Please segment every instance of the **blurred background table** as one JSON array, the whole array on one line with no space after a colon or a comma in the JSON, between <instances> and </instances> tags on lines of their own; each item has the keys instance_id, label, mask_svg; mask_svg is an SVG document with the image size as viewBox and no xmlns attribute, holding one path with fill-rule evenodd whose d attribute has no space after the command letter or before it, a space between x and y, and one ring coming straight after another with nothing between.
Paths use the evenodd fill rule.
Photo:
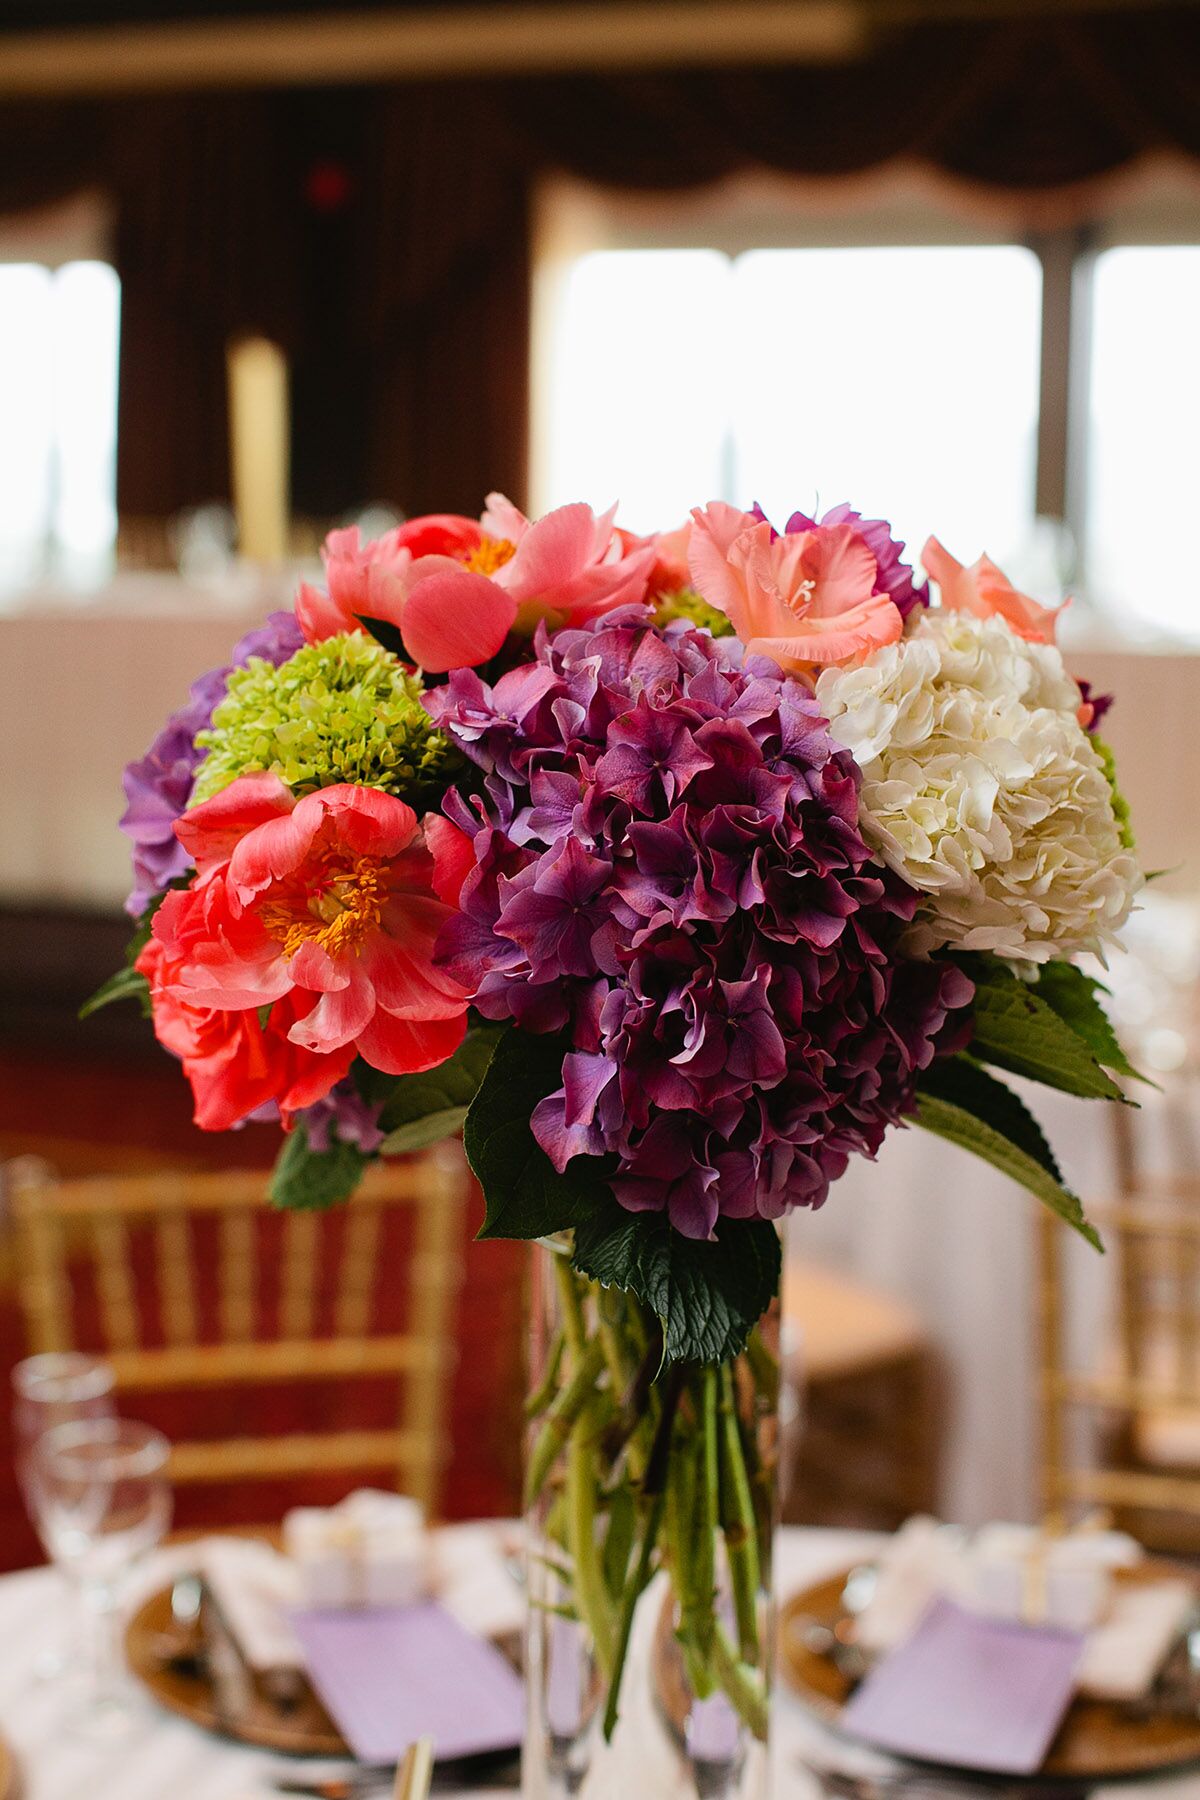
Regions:
<instances>
[{"instance_id":1,"label":"blurred background table","mask_svg":"<svg viewBox=\"0 0 1200 1800\"><path fill-rule=\"evenodd\" d=\"M134 1735L116 1746L90 1744L71 1734L73 1711L70 1686L35 1680L30 1672L39 1651L58 1641L67 1619L67 1597L56 1575L39 1570L0 1578L0 1728L16 1749L23 1774L22 1800L161 1800L172 1793L182 1800L271 1800L280 1773L297 1774L304 1766L208 1736L187 1723L158 1711L148 1699ZM823 1767L885 1768L881 1760L848 1749L807 1718L800 1705L781 1682L775 1704L776 1791L792 1800L817 1800L820 1789L803 1765L809 1756ZM862 1559L880 1542L877 1536L860 1533L788 1527L781 1537L777 1581L782 1596ZM625 1689L639 1719L637 1784L626 1791L660 1800L675 1800L674 1753L651 1707L647 1642L635 1643ZM1156 1800L1198 1800L1200 1776L1183 1776L1154 1784ZM146 1572L147 1580L179 1565L179 1547L162 1552ZM1096 1791L1095 1800L1124 1800L1145 1789L1112 1787ZM495 1800L500 1790L477 1786L456 1795L456 1800Z\"/></svg>"}]
</instances>

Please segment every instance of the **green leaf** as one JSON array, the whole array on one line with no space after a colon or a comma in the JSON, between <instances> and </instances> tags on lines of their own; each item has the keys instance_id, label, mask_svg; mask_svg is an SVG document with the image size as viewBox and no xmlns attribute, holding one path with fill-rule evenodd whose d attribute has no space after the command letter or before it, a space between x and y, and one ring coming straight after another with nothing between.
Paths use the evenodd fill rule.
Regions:
<instances>
[{"instance_id":1,"label":"green leaf","mask_svg":"<svg viewBox=\"0 0 1200 1800\"><path fill-rule=\"evenodd\" d=\"M271 1201L276 1207L299 1210L326 1209L348 1199L357 1186L369 1159L354 1145L333 1140L328 1151L314 1152L309 1148L306 1129L301 1123L288 1133L275 1163L268 1190Z\"/></svg>"},{"instance_id":2,"label":"green leaf","mask_svg":"<svg viewBox=\"0 0 1200 1800\"><path fill-rule=\"evenodd\" d=\"M576 1226L574 1262L582 1272L604 1285L631 1291L657 1314L663 1325L665 1361L720 1363L740 1354L748 1336L778 1291L781 1266L780 1239L774 1226L766 1220L718 1219L715 1242L683 1237L662 1214L630 1213L615 1204Z\"/></svg>"},{"instance_id":3,"label":"green leaf","mask_svg":"<svg viewBox=\"0 0 1200 1800\"><path fill-rule=\"evenodd\" d=\"M78 1018L85 1019L108 1004L127 998L139 999L144 1017L150 1017L149 984L144 976L130 966L120 970L105 981L79 1009Z\"/></svg>"},{"instance_id":4,"label":"green leaf","mask_svg":"<svg viewBox=\"0 0 1200 1800\"><path fill-rule=\"evenodd\" d=\"M1105 1067L1140 1081L1147 1081L1129 1062L1119 1042L1107 1013L1097 997L1100 992L1107 992L1100 982L1088 976L1074 965L1064 961L1052 961L1042 966L1036 988L1037 993L1088 1047L1098 1062Z\"/></svg>"},{"instance_id":5,"label":"green leaf","mask_svg":"<svg viewBox=\"0 0 1200 1800\"><path fill-rule=\"evenodd\" d=\"M468 1106L455 1106L428 1113L390 1131L379 1148L379 1154L392 1156L410 1153L425 1149L460 1132L469 1111Z\"/></svg>"},{"instance_id":6,"label":"green leaf","mask_svg":"<svg viewBox=\"0 0 1200 1800\"><path fill-rule=\"evenodd\" d=\"M1039 1125L1014 1092L964 1055L936 1061L920 1078L915 1123L976 1155L1024 1186L1097 1249L1104 1249L1099 1235L1085 1218L1080 1200L1063 1182L1059 1168Z\"/></svg>"},{"instance_id":7,"label":"green leaf","mask_svg":"<svg viewBox=\"0 0 1200 1800\"><path fill-rule=\"evenodd\" d=\"M503 1030L502 1025L472 1028L452 1057L436 1067L417 1075L384 1078L363 1096L370 1101L383 1100L379 1128L392 1135L410 1131L424 1119L456 1112L461 1116L438 1135L443 1137L460 1128L469 1106L478 1091ZM388 1153L398 1153L411 1145L387 1144ZM424 1142L439 1141L434 1136Z\"/></svg>"},{"instance_id":8,"label":"green leaf","mask_svg":"<svg viewBox=\"0 0 1200 1800\"><path fill-rule=\"evenodd\" d=\"M153 898L140 916L125 951L125 967L109 978L79 1007L78 1018L84 1019L107 1005L125 998L138 998L143 1016L152 1017L148 981L132 967L151 936L154 917L171 889L189 886L190 877L177 877L169 884L167 889Z\"/></svg>"},{"instance_id":9,"label":"green leaf","mask_svg":"<svg viewBox=\"0 0 1200 1800\"><path fill-rule=\"evenodd\" d=\"M510 1025L497 1044L464 1124L464 1145L469 1163L483 1189L487 1212L478 1237L533 1239L567 1229L611 1201L607 1159L576 1157L560 1175L532 1134L531 1118L537 1103L562 1085L562 1060L570 1045L562 1036L527 1034Z\"/></svg>"},{"instance_id":10,"label":"green leaf","mask_svg":"<svg viewBox=\"0 0 1200 1800\"><path fill-rule=\"evenodd\" d=\"M1034 987L997 965L991 965L976 977L971 1054L981 1060L1079 1097L1125 1100L1122 1090L1101 1066L1088 1043Z\"/></svg>"}]
</instances>

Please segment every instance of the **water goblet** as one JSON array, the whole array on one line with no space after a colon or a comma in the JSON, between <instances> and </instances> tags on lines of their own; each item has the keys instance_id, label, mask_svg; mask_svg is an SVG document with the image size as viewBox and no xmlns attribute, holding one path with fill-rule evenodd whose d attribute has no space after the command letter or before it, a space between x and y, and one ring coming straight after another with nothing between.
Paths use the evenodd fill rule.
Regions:
<instances>
[{"instance_id":1,"label":"water goblet","mask_svg":"<svg viewBox=\"0 0 1200 1800\"><path fill-rule=\"evenodd\" d=\"M12 1372L14 1453L17 1478L31 1522L37 1530L39 1514L33 1489L37 1474L33 1450L45 1433L59 1425L114 1417L112 1366L96 1356L73 1351L37 1354L18 1363ZM33 1661L33 1673L38 1680L57 1679L72 1665L71 1651L64 1645L44 1649ZM50 1546L43 1541L43 1548L51 1555ZM59 1570L68 1581L67 1571Z\"/></svg>"},{"instance_id":2,"label":"water goblet","mask_svg":"<svg viewBox=\"0 0 1200 1800\"><path fill-rule=\"evenodd\" d=\"M130 1723L122 1692L123 1661L119 1641L121 1592L132 1566L163 1539L171 1518L171 1492L167 1473L170 1445L161 1433L134 1421L102 1417L56 1426L39 1440L33 1451L33 1491L40 1534L55 1562L75 1578L93 1627L93 1695L81 1723L89 1735L116 1736Z\"/></svg>"}]
</instances>

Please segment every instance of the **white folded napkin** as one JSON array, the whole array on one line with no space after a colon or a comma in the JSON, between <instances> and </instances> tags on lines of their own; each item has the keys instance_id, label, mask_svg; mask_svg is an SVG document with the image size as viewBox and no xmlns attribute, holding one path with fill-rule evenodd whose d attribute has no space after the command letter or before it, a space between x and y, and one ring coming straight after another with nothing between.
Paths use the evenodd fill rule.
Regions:
<instances>
[{"instance_id":1,"label":"white folded napkin","mask_svg":"<svg viewBox=\"0 0 1200 1800\"><path fill-rule=\"evenodd\" d=\"M284 1548L299 1569L302 1604L316 1608L409 1605L425 1597L430 1589L430 1557L422 1507L410 1497L376 1490L358 1490L334 1508L296 1508L284 1517Z\"/></svg>"},{"instance_id":2,"label":"white folded napkin","mask_svg":"<svg viewBox=\"0 0 1200 1800\"><path fill-rule=\"evenodd\" d=\"M1146 1694L1181 1633L1196 1603L1195 1589L1185 1580L1166 1579L1150 1584L1117 1583L1109 1615L1089 1633L1078 1675L1079 1691L1093 1698L1120 1701L1134 1700Z\"/></svg>"},{"instance_id":3,"label":"white folded napkin","mask_svg":"<svg viewBox=\"0 0 1200 1800\"><path fill-rule=\"evenodd\" d=\"M264 1542L232 1537L203 1540L198 1547L199 1566L210 1587L223 1620L249 1666L257 1672L303 1669L303 1655L286 1617L301 1601L299 1572L293 1562Z\"/></svg>"},{"instance_id":4,"label":"white folded napkin","mask_svg":"<svg viewBox=\"0 0 1200 1800\"><path fill-rule=\"evenodd\" d=\"M525 1617L525 1593L513 1570L495 1524L463 1524L444 1527L433 1537L434 1585L438 1598L464 1628L484 1637L499 1639L522 1631Z\"/></svg>"},{"instance_id":5,"label":"white folded napkin","mask_svg":"<svg viewBox=\"0 0 1200 1800\"><path fill-rule=\"evenodd\" d=\"M972 1536L927 1518L913 1518L888 1542L879 1557L876 1584L856 1621L856 1639L869 1654L883 1654L907 1638L936 1597L944 1595L982 1614L1055 1625L1084 1633L1087 1642L1078 1675L1078 1692L1093 1698L1132 1700L1147 1692L1196 1603L1196 1592L1185 1580L1138 1582L1119 1578L1119 1571L1135 1569L1143 1560L1142 1548L1124 1533L1081 1530L1056 1538L1024 1525L990 1524Z\"/></svg>"}]
</instances>

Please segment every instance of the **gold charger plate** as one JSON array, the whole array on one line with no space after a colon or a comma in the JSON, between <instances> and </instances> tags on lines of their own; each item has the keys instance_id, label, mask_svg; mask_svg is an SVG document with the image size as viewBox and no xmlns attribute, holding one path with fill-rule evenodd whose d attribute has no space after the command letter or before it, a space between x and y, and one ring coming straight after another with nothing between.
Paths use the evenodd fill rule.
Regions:
<instances>
[{"instance_id":1,"label":"gold charger plate","mask_svg":"<svg viewBox=\"0 0 1200 1800\"><path fill-rule=\"evenodd\" d=\"M1109 1702L1078 1697L1072 1704L1041 1769L1029 1780L1041 1787L1051 1782L1077 1787L1167 1773L1200 1764L1200 1717L1138 1717L1130 1708ZM842 1597L849 1570L792 1595L779 1611L779 1660L782 1673L808 1709L836 1730L853 1685L828 1657L806 1647L798 1625L816 1622L834 1629L846 1617ZM1170 1576L1195 1582L1194 1574L1175 1565L1151 1561L1139 1569L1120 1572L1118 1580L1147 1584ZM963 1771L986 1779L986 1771Z\"/></svg>"},{"instance_id":2,"label":"gold charger plate","mask_svg":"<svg viewBox=\"0 0 1200 1800\"><path fill-rule=\"evenodd\" d=\"M171 1614L171 1591L169 1585L151 1595L130 1619L124 1638L128 1667L160 1705L209 1731L284 1754L347 1757L351 1752L306 1680L298 1688L296 1702L285 1709L265 1694L256 1680L250 1702L235 1720L223 1719L214 1700L212 1682L200 1671L192 1673L164 1664L162 1649L172 1639L181 1641ZM0 1783L0 1800L8 1799Z\"/></svg>"}]
</instances>

